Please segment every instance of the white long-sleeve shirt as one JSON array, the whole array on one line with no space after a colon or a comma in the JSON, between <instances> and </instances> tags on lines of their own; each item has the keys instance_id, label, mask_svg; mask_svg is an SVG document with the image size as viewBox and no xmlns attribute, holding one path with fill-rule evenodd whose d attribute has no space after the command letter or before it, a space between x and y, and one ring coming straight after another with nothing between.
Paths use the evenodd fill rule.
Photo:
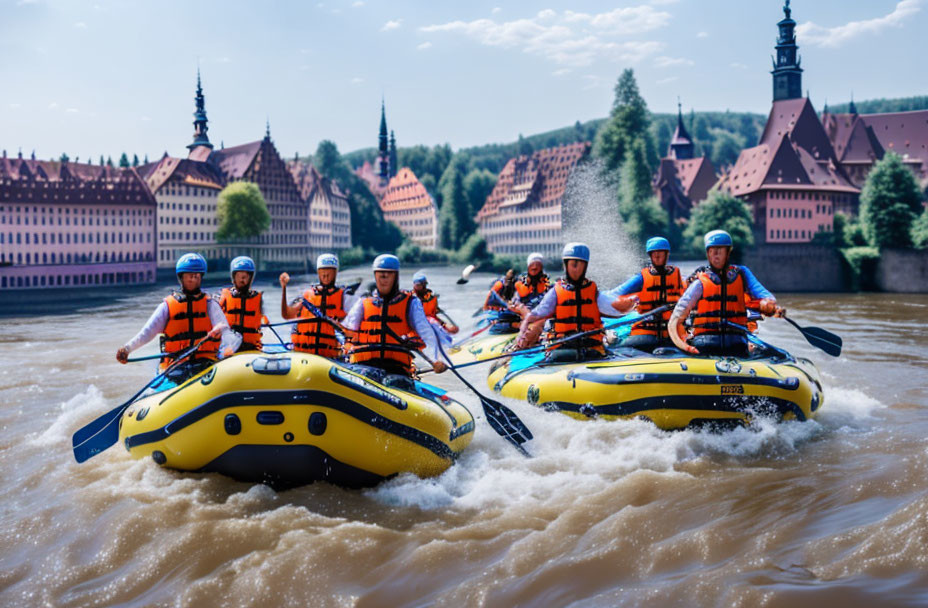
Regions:
<instances>
[{"instance_id":1,"label":"white long-sleeve shirt","mask_svg":"<svg viewBox=\"0 0 928 608\"><path fill-rule=\"evenodd\" d=\"M167 304L162 301L139 332L128 342L123 346L127 351L131 352L146 344L163 332L170 318ZM210 297L207 303L207 312L213 327L223 327L219 351L220 359L227 348L237 349L242 340L240 335L229 328L225 315L218 303Z\"/></svg>"},{"instance_id":2,"label":"white long-sleeve shirt","mask_svg":"<svg viewBox=\"0 0 928 608\"><path fill-rule=\"evenodd\" d=\"M439 354L438 345L434 331L425 314L421 303L416 297L408 296L408 321L411 326L425 343L427 347L425 354L436 360ZM342 324L346 328L356 332L359 328L364 315L362 298L354 303Z\"/></svg>"}]
</instances>

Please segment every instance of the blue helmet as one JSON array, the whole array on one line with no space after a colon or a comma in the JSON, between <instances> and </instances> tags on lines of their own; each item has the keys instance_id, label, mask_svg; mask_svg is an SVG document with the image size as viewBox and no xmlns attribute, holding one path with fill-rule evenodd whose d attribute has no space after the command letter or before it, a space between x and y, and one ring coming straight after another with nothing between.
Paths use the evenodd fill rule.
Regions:
<instances>
[{"instance_id":1,"label":"blue helmet","mask_svg":"<svg viewBox=\"0 0 928 608\"><path fill-rule=\"evenodd\" d=\"M707 233L704 238L705 249L716 246L722 246L733 247L733 242L730 234L723 230L714 230Z\"/></svg>"},{"instance_id":2,"label":"blue helmet","mask_svg":"<svg viewBox=\"0 0 928 608\"><path fill-rule=\"evenodd\" d=\"M390 271L399 272L400 268L400 261L395 255L389 254L381 254L375 259L372 265L372 270L377 271Z\"/></svg>"},{"instance_id":3,"label":"blue helmet","mask_svg":"<svg viewBox=\"0 0 928 608\"><path fill-rule=\"evenodd\" d=\"M562 260L565 261L571 259L581 260L588 263L590 259L590 249L586 244L579 242L572 242L565 245L562 252Z\"/></svg>"},{"instance_id":4,"label":"blue helmet","mask_svg":"<svg viewBox=\"0 0 928 608\"><path fill-rule=\"evenodd\" d=\"M186 253L179 258L176 263L175 271L178 276L182 273L195 273L206 274L207 268L206 260L199 254L195 253Z\"/></svg>"},{"instance_id":5,"label":"blue helmet","mask_svg":"<svg viewBox=\"0 0 928 608\"><path fill-rule=\"evenodd\" d=\"M230 273L234 275L235 272L242 271L249 272L253 274L256 272L256 267L253 259L247 256L240 256L232 259L230 266Z\"/></svg>"},{"instance_id":6,"label":"blue helmet","mask_svg":"<svg viewBox=\"0 0 928 608\"><path fill-rule=\"evenodd\" d=\"M317 257L316 264L316 269L317 271L324 268L332 268L339 269L339 260L336 254L330 253L323 253Z\"/></svg>"},{"instance_id":7,"label":"blue helmet","mask_svg":"<svg viewBox=\"0 0 928 608\"><path fill-rule=\"evenodd\" d=\"M415 273L412 278L412 283L415 284L422 283L424 284L428 282L427 276L424 272L420 270Z\"/></svg>"},{"instance_id":8,"label":"blue helmet","mask_svg":"<svg viewBox=\"0 0 928 608\"><path fill-rule=\"evenodd\" d=\"M671 248L668 240L663 237L652 237L646 241L646 253L650 253L654 251L666 251L670 252Z\"/></svg>"}]
</instances>

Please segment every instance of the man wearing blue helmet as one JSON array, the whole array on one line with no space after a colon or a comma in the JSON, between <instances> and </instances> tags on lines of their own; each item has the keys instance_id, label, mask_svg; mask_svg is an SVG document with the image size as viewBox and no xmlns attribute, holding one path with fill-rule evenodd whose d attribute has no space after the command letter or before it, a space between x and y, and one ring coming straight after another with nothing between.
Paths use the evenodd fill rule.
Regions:
<instances>
[{"instance_id":1,"label":"man wearing blue helmet","mask_svg":"<svg viewBox=\"0 0 928 608\"><path fill-rule=\"evenodd\" d=\"M776 299L755 277L747 267L730 264L729 260L733 242L729 233L722 230L715 230L706 234L704 240L709 265L699 272L678 302L671 316L668 329L674 344L688 353L715 356L730 356L743 357L748 355L748 341L744 332L733 327L729 323L747 327L746 301L750 299L759 301L759 309L765 316L782 316L786 310L777 306ZM680 335L680 324L695 309L693 337L688 345Z\"/></svg>"},{"instance_id":2,"label":"man wearing blue helmet","mask_svg":"<svg viewBox=\"0 0 928 608\"><path fill-rule=\"evenodd\" d=\"M574 242L566 244L562 253L565 276L557 280L553 288L548 290L539 304L527 315L522 324L515 345L518 350L528 346L526 337L530 328L538 321L553 318L552 332L548 336L549 340L561 339L570 335L597 329L602 327L601 315L614 316L628 311L631 307L603 293L599 292L596 283L586 278L586 272L590 257L589 247L583 243ZM604 356L603 333L596 333L574 341L569 341L548 353L548 360L600 358Z\"/></svg>"},{"instance_id":3,"label":"man wearing blue helmet","mask_svg":"<svg viewBox=\"0 0 928 608\"><path fill-rule=\"evenodd\" d=\"M349 362L381 368L389 373L410 376L414 373L413 356L409 346L415 343L417 338L422 341L434 360L433 370L440 374L448 368L438 357L436 337L418 299L399 289L400 260L392 254L382 254L375 259L372 266L376 287L371 295L360 300L353 305L342 326L354 333L353 347L349 352Z\"/></svg>"},{"instance_id":4,"label":"man wearing blue helmet","mask_svg":"<svg viewBox=\"0 0 928 608\"><path fill-rule=\"evenodd\" d=\"M252 258L245 256L240 256L233 259L230 265L230 273L232 281L232 287L223 289L219 298L219 303L232 330L242 336L242 343L237 351L253 350L262 351L262 323L267 321L263 299L263 293L251 289L257 268Z\"/></svg>"},{"instance_id":5,"label":"man wearing blue helmet","mask_svg":"<svg viewBox=\"0 0 928 608\"><path fill-rule=\"evenodd\" d=\"M208 268L205 259L197 253L189 253L180 257L176 264L176 273L181 289L163 300L137 335L117 351L116 358L121 363L127 363L128 354L162 333L161 349L166 355L177 354L191 347L203 338L209 337L189 359L189 363L181 367L170 379L180 382L211 365L215 360L234 353L242 338L230 330L224 314L218 303L200 289L202 278ZM170 356L162 359L161 368L165 369L174 361Z\"/></svg>"},{"instance_id":6,"label":"man wearing blue helmet","mask_svg":"<svg viewBox=\"0 0 928 608\"><path fill-rule=\"evenodd\" d=\"M422 304L425 315L433 325L437 325L445 334L450 342L450 335L458 333L459 329L454 323L445 320L439 317L439 314L444 314L438 303L439 295L434 293L428 286L428 280L425 272L420 270L413 275L412 281L413 287L411 294L420 300Z\"/></svg>"},{"instance_id":7,"label":"man wearing blue helmet","mask_svg":"<svg viewBox=\"0 0 928 608\"><path fill-rule=\"evenodd\" d=\"M637 305L639 315L668 304L674 305L684 293L686 285L679 268L667 264L670 251L669 241L663 237L651 237L646 244L646 252L650 258L650 264L608 294L618 297L629 307ZM671 313L669 309L656 318L647 319L634 324L628 337L622 342L622 346L634 348L651 353L657 347L673 345L666 330Z\"/></svg>"},{"instance_id":8,"label":"man wearing blue helmet","mask_svg":"<svg viewBox=\"0 0 928 608\"><path fill-rule=\"evenodd\" d=\"M282 287L281 314L286 319L306 318L306 322L297 323L290 334L294 351L309 353L328 358L334 358L341 355L342 347L335 329L330 322L318 317L316 311L320 312L327 318L339 321L345 318L349 305L349 297L344 287L336 285L339 262L337 255L333 253L325 253L318 256L316 263L316 269L319 282L305 290L301 297L294 299L292 303L287 303L287 286L291 277L286 273L282 273L279 278Z\"/></svg>"}]
</instances>

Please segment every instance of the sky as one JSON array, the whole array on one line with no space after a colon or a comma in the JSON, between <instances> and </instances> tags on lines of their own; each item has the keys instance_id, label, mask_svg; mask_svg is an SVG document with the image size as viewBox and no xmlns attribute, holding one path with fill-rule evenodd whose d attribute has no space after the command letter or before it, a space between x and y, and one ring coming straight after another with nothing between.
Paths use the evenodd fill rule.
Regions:
<instances>
[{"instance_id":1,"label":"sky","mask_svg":"<svg viewBox=\"0 0 928 608\"><path fill-rule=\"evenodd\" d=\"M269 120L273 140L284 157L312 153L321 140L332 139L343 152L376 145L382 95L399 146L448 143L456 148L500 142L608 115L615 82L623 69L632 67L651 111L674 112L679 95L685 110L769 112L771 94L771 59L783 0L638 0L557 2L330 0L301 2L65 0L0 0L0 148L48 160L65 152L74 160L128 153L183 156L191 139L197 68L201 70L212 143L230 146L261 139ZM792 0L806 88L819 111L823 103L928 94L923 34L928 30L928 0Z\"/></svg>"}]
</instances>

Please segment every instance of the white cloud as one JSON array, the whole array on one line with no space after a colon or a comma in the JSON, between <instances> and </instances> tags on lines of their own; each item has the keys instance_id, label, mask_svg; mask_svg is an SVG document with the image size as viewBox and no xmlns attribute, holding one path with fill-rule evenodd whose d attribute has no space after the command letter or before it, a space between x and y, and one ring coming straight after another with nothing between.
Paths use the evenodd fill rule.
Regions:
<instances>
[{"instance_id":1,"label":"white cloud","mask_svg":"<svg viewBox=\"0 0 928 608\"><path fill-rule=\"evenodd\" d=\"M231 63L232 60L228 57L224 56L219 58L215 61L218 63L224 64L225 63Z\"/></svg>"},{"instance_id":2,"label":"white cloud","mask_svg":"<svg viewBox=\"0 0 928 608\"><path fill-rule=\"evenodd\" d=\"M586 83L582 88L582 90L588 90L598 88L603 86L607 83L605 79L597 75L584 75L583 79Z\"/></svg>"},{"instance_id":3,"label":"white cloud","mask_svg":"<svg viewBox=\"0 0 928 608\"><path fill-rule=\"evenodd\" d=\"M810 21L799 25L797 29L797 35L801 43L824 47L839 47L858 36L866 34L876 34L889 27L900 27L921 10L921 0L899 0L892 12L884 16L862 21L852 21L843 25L832 27L826 27L820 26Z\"/></svg>"},{"instance_id":4,"label":"white cloud","mask_svg":"<svg viewBox=\"0 0 928 608\"><path fill-rule=\"evenodd\" d=\"M417 45L416 49L420 51L426 50L432 47L432 43L428 41L427 41Z\"/></svg>"},{"instance_id":5,"label":"white cloud","mask_svg":"<svg viewBox=\"0 0 928 608\"><path fill-rule=\"evenodd\" d=\"M351 6L354 8L359 8L364 6L365 2L361 0L356 0L358 1L353 2Z\"/></svg>"},{"instance_id":6,"label":"white cloud","mask_svg":"<svg viewBox=\"0 0 928 608\"><path fill-rule=\"evenodd\" d=\"M732 62L731 64L730 62L730 67L738 69L746 69L749 67L745 64L740 62Z\"/></svg>"},{"instance_id":7,"label":"white cloud","mask_svg":"<svg viewBox=\"0 0 928 608\"><path fill-rule=\"evenodd\" d=\"M21 104L19 103L10 103L8 104L11 109L17 109L21 107Z\"/></svg>"},{"instance_id":8,"label":"white cloud","mask_svg":"<svg viewBox=\"0 0 928 608\"><path fill-rule=\"evenodd\" d=\"M78 29L85 29L87 28L87 24L83 21L79 21L74 24L74 27Z\"/></svg>"},{"instance_id":9,"label":"white cloud","mask_svg":"<svg viewBox=\"0 0 928 608\"><path fill-rule=\"evenodd\" d=\"M656 81L656 84L661 85L669 84L678 80L678 76L674 76L665 78Z\"/></svg>"},{"instance_id":10,"label":"white cloud","mask_svg":"<svg viewBox=\"0 0 928 608\"><path fill-rule=\"evenodd\" d=\"M80 111L76 108L67 108L66 111L66 113L70 113L74 114L79 112Z\"/></svg>"},{"instance_id":11,"label":"white cloud","mask_svg":"<svg viewBox=\"0 0 928 608\"><path fill-rule=\"evenodd\" d=\"M494 7L491 11L492 14L497 14L502 11L502 8L500 7Z\"/></svg>"},{"instance_id":12,"label":"white cloud","mask_svg":"<svg viewBox=\"0 0 928 608\"><path fill-rule=\"evenodd\" d=\"M381 31L388 31L396 29L401 27L402 19L395 20L389 20L382 26Z\"/></svg>"},{"instance_id":13,"label":"white cloud","mask_svg":"<svg viewBox=\"0 0 928 608\"><path fill-rule=\"evenodd\" d=\"M669 13L658 11L647 5L621 8L598 14L578 13L571 11L560 13L550 10L541 11L534 17L499 22L492 19L479 19L472 21L455 21L421 27L420 31L428 33L452 33L461 34L485 46L520 50L525 53L541 56L557 64L573 67L587 66L598 60L634 63L659 51L664 45L656 41L624 41L615 39L622 36L638 34L665 26L670 20Z\"/></svg>"},{"instance_id":14,"label":"white cloud","mask_svg":"<svg viewBox=\"0 0 928 608\"><path fill-rule=\"evenodd\" d=\"M681 66L691 66L695 64L691 59L663 56L655 57L654 63L655 67L661 68Z\"/></svg>"},{"instance_id":15,"label":"white cloud","mask_svg":"<svg viewBox=\"0 0 928 608\"><path fill-rule=\"evenodd\" d=\"M709 33L705 31L701 31L696 34L697 38L707 38L709 37Z\"/></svg>"},{"instance_id":16,"label":"white cloud","mask_svg":"<svg viewBox=\"0 0 928 608\"><path fill-rule=\"evenodd\" d=\"M364 79L359 77L355 77L350 80L351 84L355 85L359 85L363 83Z\"/></svg>"},{"instance_id":17,"label":"white cloud","mask_svg":"<svg viewBox=\"0 0 928 608\"><path fill-rule=\"evenodd\" d=\"M51 110L57 109L59 104L56 102L52 102L48 105L48 109L53 109Z\"/></svg>"},{"instance_id":18,"label":"white cloud","mask_svg":"<svg viewBox=\"0 0 928 608\"><path fill-rule=\"evenodd\" d=\"M562 68L552 72L551 74L558 77L563 76L568 74L572 71L571 70L566 68Z\"/></svg>"}]
</instances>

